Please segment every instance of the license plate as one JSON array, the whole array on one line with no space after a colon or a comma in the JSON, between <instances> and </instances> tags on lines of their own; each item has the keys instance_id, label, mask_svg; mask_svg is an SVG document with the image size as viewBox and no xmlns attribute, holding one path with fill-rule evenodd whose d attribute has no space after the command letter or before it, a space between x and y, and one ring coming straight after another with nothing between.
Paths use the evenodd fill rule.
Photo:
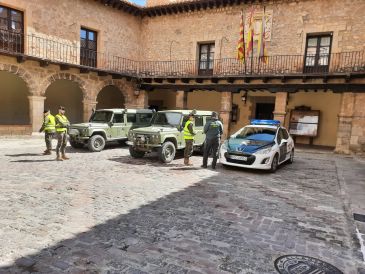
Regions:
<instances>
[{"instance_id":1,"label":"license plate","mask_svg":"<svg viewBox=\"0 0 365 274\"><path fill-rule=\"evenodd\" d=\"M247 161L247 157L244 156L230 155L230 158L236 160Z\"/></svg>"}]
</instances>

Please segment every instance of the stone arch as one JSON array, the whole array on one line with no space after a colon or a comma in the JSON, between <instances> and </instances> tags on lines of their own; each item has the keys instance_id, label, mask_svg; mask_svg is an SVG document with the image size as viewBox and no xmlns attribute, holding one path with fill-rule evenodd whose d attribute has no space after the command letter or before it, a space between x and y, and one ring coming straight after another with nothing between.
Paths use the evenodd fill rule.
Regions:
<instances>
[{"instance_id":1,"label":"stone arch","mask_svg":"<svg viewBox=\"0 0 365 274\"><path fill-rule=\"evenodd\" d=\"M31 124L30 108L29 99L32 94L29 89L29 86L25 80L16 73L13 73L7 70L0 70L0 125L7 125L12 126L19 125L23 125L23 126Z\"/></svg>"},{"instance_id":2,"label":"stone arch","mask_svg":"<svg viewBox=\"0 0 365 274\"><path fill-rule=\"evenodd\" d=\"M124 95L117 86L113 85L107 85L99 91L97 96L96 99L97 102L96 109L119 108L125 108L125 99Z\"/></svg>"},{"instance_id":3,"label":"stone arch","mask_svg":"<svg viewBox=\"0 0 365 274\"><path fill-rule=\"evenodd\" d=\"M87 91L86 85L87 86L86 82L79 77L73 74L69 73L57 73L50 76L43 82L41 90L41 95L44 96L48 87L58 80L66 80L71 81L79 85L83 95L83 99L87 99L90 97Z\"/></svg>"},{"instance_id":4,"label":"stone arch","mask_svg":"<svg viewBox=\"0 0 365 274\"><path fill-rule=\"evenodd\" d=\"M105 88L109 86L115 86L121 93L124 98L124 105L126 106L130 104L131 100L131 91L133 90L132 85L132 83L130 83L125 80L117 80L109 79L101 82L101 83L97 88L95 96L95 100L96 99L101 91Z\"/></svg>"},{"instance_id":5,"label":"stone arch","mask_svg":"<svg viewBox=\"0 0 365 274\"><path fill-rule=\"evenodd\" d=\"M66 115L71 123L75 123L80 122L84 120L83 114L84 110L83 102L89 98L86 87L86 82L77 76L69 73L58 73L48 77L42 84L42 96L46 97L44 105L46 109L50 109L52 113L56 114L58 110L58 105L63 105L66 109Z\"/></svg>"},{"instance_id":6,"label":"stone arch","mask_svg":"<svg viewBox=\"0 0 365 274\"><path fill-rule=\"evenodd\" d=\"M8 72L17 76L22 79L25 83L28 89L28 95L37 95L38 92L37 91L35 82L32 75L29 72L22 68L16 65L4 64L0 63L0 71Z\"/></svg>"}]
</instances>

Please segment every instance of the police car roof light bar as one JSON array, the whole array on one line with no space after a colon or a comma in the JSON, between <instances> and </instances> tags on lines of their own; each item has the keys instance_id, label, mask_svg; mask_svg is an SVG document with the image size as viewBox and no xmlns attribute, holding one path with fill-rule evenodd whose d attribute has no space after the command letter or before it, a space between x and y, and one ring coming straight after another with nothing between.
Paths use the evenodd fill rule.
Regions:
<instances>
[{"instance_id":1,"label":"police car roof light bar","mask_svg":"<svg viewBox=\"0 0 365 274\"><path fill-rule=\"evenodd\" d=\"M251 125L267 125L276 126L280 126L280 121L278 120L266 120L252 119L251 121Z\"/></svg>"}]
</instances>

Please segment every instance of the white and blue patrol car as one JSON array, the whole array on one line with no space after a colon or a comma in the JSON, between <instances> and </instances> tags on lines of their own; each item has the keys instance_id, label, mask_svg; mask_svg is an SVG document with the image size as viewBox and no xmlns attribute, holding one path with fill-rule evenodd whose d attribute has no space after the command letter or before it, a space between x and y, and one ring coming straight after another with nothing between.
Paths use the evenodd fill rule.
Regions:
<instances>
[{"instance_id":1,"label":"white and blue patrol car","mask_svg":"<svg viewBox=\"0 0 365 274\"><path fill-rule=\"evenodd\" d=\"M234 134L221 145L219 156L220 164L247 168L268 170L275 172L278 166L282 163L287 162L292 163L294 159L294 142L286 129L280 126L280 121L274 120L252 120L250 125L245 126Z\"/></svg>"}]
</instances>

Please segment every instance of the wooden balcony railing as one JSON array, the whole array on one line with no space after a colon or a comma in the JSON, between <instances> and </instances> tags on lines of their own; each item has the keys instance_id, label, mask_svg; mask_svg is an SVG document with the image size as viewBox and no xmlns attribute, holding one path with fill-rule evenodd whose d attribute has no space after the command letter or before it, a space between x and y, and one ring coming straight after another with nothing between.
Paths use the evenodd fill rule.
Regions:
<instances>
[{"instance_id":1,"label":"wooden balcony railing","mask_svg":"<svg viewBox=\"0 0 365 274\"><path fill-rule=\"evenodd\" d=\"M249 58L242 62L234 58L225 58L213 60L211 66L200 66L213 68L208 71L204 72L198 69L201 62L194 60L166 61L135 61L106 53L87 50L80 47L80 43L74 43L64 40L59 41L32 35L23 35L23 34L0 30L0 53L19 56L32 57L51 62L74 65L91 69L95 68L101 70L113 73L118 73L134 77L139 77L143 78L152 77L196 77L200 74L206 76L218 77L231 76L235 77L246 76L259 76L315 74L323 75L327 74L348 73L361 72L365 73L365 51L342 52L329 54L320 56L284 55L268 56L265 63L257 57Z\"/></svg>"}]
</instances>

